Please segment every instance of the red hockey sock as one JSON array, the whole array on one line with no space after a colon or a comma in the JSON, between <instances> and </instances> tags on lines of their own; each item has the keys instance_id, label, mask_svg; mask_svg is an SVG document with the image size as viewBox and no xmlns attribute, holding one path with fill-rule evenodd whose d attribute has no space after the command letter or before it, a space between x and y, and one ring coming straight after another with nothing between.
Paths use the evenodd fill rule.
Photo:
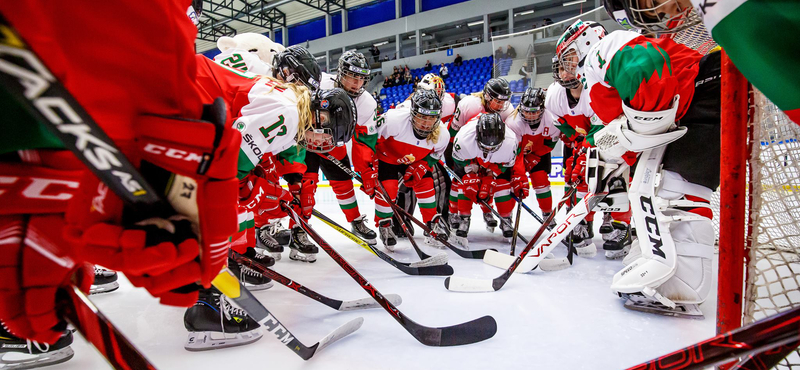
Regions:
<instances>
[{"instance_id":1,"label":"red hockey sock","mask_svg":"<svg viewBox=\"0 0 800 370\"><path fill-rule=\"evenodd\" d=\"M514 207L515 203L512 199L510 195L510 183L506 180L498 179L495 188L494 199L496 203L496 207L499 214L503 217L510 217Z\"/></svg>"},{"instance_id":2,"label":"red hockey sock","mask_svg":"<svg viewBox=\"0 0 800 370\"><path fill-rule=\"evenodd\" d=\"M536 171L530 175L539 207L542 212L552 212L552 194L550 188L550 181L548 175L545 171Z\"/></svg>"},{"instance_id":3,"label":"red hockey sock","mask_svg":"<svg viewBox=\"0 0 800 370\"><path fill-rule=\"evenodd\" d=\"M382 219L390 219L393 215L393 211L390 205L384 200L382 196L375 196L375 218L376 226L378 226L379 221ZM381 182L381 183L390 197L393 202L395 201L397 195L398 189L398 180L385 180Z\"/></svg>"},{"instance_id":4,"label":"red hockey sock","mask_svg":"<svg viewBox=\"0 0 800 370\"><path fill-rule=\"evenodd\" d=\"M360 212L355 194L352 180L346 180L342 181L330 180L329 182L334 192L340 207L345 215L348 222L352 222L355 219L360 216Z\"/></svg>"},{"instance_id":5,"label":"red hockey sock","mask_svg":"<svg viewBox=\"0 0 800 370\"><path fill-rule=\"evenodd\" d=\"M436 200L433 181L432 178L427 177L419 181L413 189L417 198L417 202L424 222L430 222L436 213Z\"/></svg>"}]
</instances>

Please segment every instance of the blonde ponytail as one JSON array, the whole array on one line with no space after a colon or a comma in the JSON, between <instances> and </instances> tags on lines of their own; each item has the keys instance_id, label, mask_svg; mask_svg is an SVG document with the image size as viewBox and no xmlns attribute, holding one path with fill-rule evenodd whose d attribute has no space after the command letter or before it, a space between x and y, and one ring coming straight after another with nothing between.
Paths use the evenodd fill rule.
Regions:
<instances>
[{"instance_id":1,"label":"blonde ponytail","mask_svg":"<svg viewBox=\"0 0 800 370\"><path fill-rule=\"evenodd\" d=\"M295 99L292 99L296 105L299 119L298 126L298 130L295 139L296 142L300 142L305 139L306 132L313 127L313 118L311 108L311 92L306 86L283 82L273 77L261 75L257 78L271 81L266 85L272 88L266 93L271 93L276 87L284 91L289 90L293 93Z\"/></svg>"},{"instance_id":2,"label":"blonde ponytail","mask_svg":"<svg viewBox=\"0 0 800 370\"><path fill-rule=\"evenodd\" d=\"M437 125L435 129L430 132L425 140L429 143L435 144L438 142L442 127L443 127L443 123L441 122Z\"/></svg>"}]
</instances>

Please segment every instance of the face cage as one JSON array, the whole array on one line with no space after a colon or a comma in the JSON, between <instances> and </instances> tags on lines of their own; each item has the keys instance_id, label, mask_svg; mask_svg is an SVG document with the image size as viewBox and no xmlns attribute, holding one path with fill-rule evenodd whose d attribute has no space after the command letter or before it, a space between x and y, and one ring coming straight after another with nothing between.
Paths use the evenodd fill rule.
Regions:
<instances>
[{"instance_id":1,"label":"face cage","mask_svg":"<svg viewBox=\"0 0 800 370\"><path fill-rule=\"evenodd\" d=\"M489 156L487 155L495 152L498 151L502 144L502 142L497 144L498 145L491 146L487 146L478 141L477 143L479 148L481 149L484 155L485 156Z\"/></svg>"},{"instance_id":2,"label":"face cage","mask_svg":"<svg viewBox=\"0 0 800 370\"><path fill-rule=\"evenodd\" d=\"M357 98L363 93L368 82L368 76L357 74L351 71L346 70L342 71L345 67L343 65L337 73L336 81L339 87L343 89L351 98ZM361 86L358 90L354 92L345 87L343 81L343 77L358 79L362 80Z\"/></svg>"},{"instance_id":3,"label":"face cage","mask_svg":"<svg viewBox=\"0 0 800 370\"><path fill-rule=\"evenodd\" d=\"M628 0L628 6L630 13L631 22L637 27L653 33L676 33L693 26L699 24L702 20L698 13L691 7L681 10L677 0L670 0L650 8L640 9L638 4L638 0ZM659 16L653 17L653 14L659 15L659 8L669 5L672 1L680 11L679 13L667 18L662 18Z\"/></svg>"},{"instance_id":4,"label":"face cage","mask_svg":"<svg viewBox=\"0 0 800 370\"><path fill-rule=\"evenodd\" d=\"M580 61L577 50L574 48L569 48L560 55L558 59L560 66L560 71L562 71L573 76L576 81L578 74L577 72L580 65Z\"/></svg>"},{"instance_id":5,"label":"face cage","mask_svg":"<svg viewBox=\"0 0 800 370\"><path fill-rule=\"evenodd\" d=\"M306 132L306 137L298 143L305 147L306 151L314 153L326 153L332 150L339 145L334 144L332 129L327 128L321 129L311 129ZM308 140L308 134L323 135L328 135L326 139L320 140L316 140L314 143Z\"/></svg>"},{"instance_id":6,"label":"face cage","mask_svg":"<svg viewBox=\"0 0 800 370\"><path fill-rule=\"evenodd\" d=\"M416 134L420 137L427 137L431 133L438 127L440 122L439 120L440 116L435 116L425 115L417 113L412 110L411 114L412 118L412 128ZM428 117L436 117L436 120L432 126L428 129L420 128L417 123L417 118L423 118L423 117L427 118Z\"/></svg>"},{"instance_id":7,"label":"face cage","mask_svg":"<svg viewBox=\"0 0 800 370\"><path fill-rule=\"evenodd\" d=\"M542 119L544 113L542 109L539 109L535 111L528 111L524 110L524 107L520 105L520 110L519 114L521 115L523 121L527 123L529 127L534 128L538 127ZM537 113L535 112L540 112L539 116L535 119L530 119L525 116L526 113L530 114Z\"/></svg>"},{"instance_id":8,"label":"face cage","mask_svg":"<svg viewBox=\"0 0 800 370\"><path fill-rule=\"evenodd\" d=\"M489 95L488 95L484 97L485 101L485 111L488 113L497 113L506 110L511 101L507 100L501 100L493 97ZM499 101L503 102L503 106L497 110L493 110L490 108L492 101Z\"/></svg>"}]
</instances>

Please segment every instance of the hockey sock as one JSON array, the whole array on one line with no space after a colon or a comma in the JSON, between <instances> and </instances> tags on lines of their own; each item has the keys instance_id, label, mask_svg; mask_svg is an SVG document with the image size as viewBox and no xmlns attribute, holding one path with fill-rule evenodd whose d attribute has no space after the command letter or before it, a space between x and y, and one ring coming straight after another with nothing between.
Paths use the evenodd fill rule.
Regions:
<instances>
[{"instance_id":1,"label":"hockey sock","mask_svg":"<svg viewBox=\"0 0 800 370\"><path fill-rule=\"evenodd\" d=\"M379 222L382 219L390 219L393 215L393 211L390 205L384 200L382 196L376 196L375 199L375 222L377 227ZM398 190L398 180L385 180L381 182L381 183L393 202L396 199Z\"/></svg>"},{"instance_id":2,"label":"hockey sock","mask_svg":"<svg viewBox=\"0 0 800 370\"><path fill-rule=\"evenodd\" d=\"M458 206L459 196L461 185L454 181L452 184L449 196L449 200L448 205L450 214L458 214Z\"/></svg>"},{"instance_id":3,"label":"hockey sock","mask_svg":"<svg viewBox=\"0 0 800 370\"><path fill-rule=\"evenodd\" d=\"M413 188L418 200L418 205L424 222L428 222L431 221L436 213L436 200L433 179L430 177L426 177L417 182L416 186Z\"/></svg>"},{"instance_id":4,"label":"hockey sock","mask_svg":"<svg viewBox=\"0 0 800 370\"><path fill-rule=\"evenodd\" d=\"M495 188L494 199L496 203L496 207L499 214L503 217L510 217L513 210L515 204L512 199L510 195L510 183L506 180L498 179Z\"/></svg>"},{"instance_id":5,"label":"hockey sock","mask_svg":"<svg viewBox=\"0 0 800 370\"><path fill-rule=\"evenodd\" d=\"M550 188L550 181L548 175L545 171L536 171L530 175L539 207L542 212L552 212L552 196Z\"/></svg>"},{"instance_id":6,"label":"hockey sock","mask_svg":"<svg viewBox=\"0 0 800 370\"><path fill-rule=\"evenodd\" d=\"M329 182L334 192L340 207L345 215L349 223L360 216L360 212L355 194L352 180L330 180Z\"/></svg>"},{"instance_id":7,"label":"hockey sock","mask_svg":"<svg viewBox=\"0 0 800 370\"><path fill-rule=\"evenodd\" d=\"M255 229L253 212L245 210L243 207L239 207L238 217L239 229L231 238L231 249L238 253L242 254L246 253L247 247L250 246L255 245Z\"/></svg>"},{"instance_id":8,"label":"hockey sock","mask_svg":"<svg viewBox=\"0 0 800 370\"><path fill-rule=\"evenodd\" d=\"M625 212L611 212L611 217L613 220L625 222L626 224L630 224L631 219L632 215L632 210L629 210ZM702 209L709 210L705 208L704 208Z\"/></svg>"},{"instance_id":9,"label":"hockey sock","mask_svg":"<svg viewBox=\"0 0 800 370\"><path fill-rule=\"evenodd\" d=\"M470 216L473 203L467 196L462 193L458 195L458 214L464 216Z\"/></svg>"}]
</instances>

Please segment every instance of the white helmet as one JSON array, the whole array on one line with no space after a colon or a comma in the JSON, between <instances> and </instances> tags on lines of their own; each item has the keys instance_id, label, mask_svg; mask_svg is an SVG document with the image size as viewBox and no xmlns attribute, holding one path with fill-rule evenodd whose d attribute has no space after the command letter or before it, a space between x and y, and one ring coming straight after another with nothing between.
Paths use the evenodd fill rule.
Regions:
<instances>
[{"instance_id":1,"label":"white helmet","mask_svg":"<svg viewBox=\"0 0 800 370\"><path fill-rule=\"evenodd\" d=\"M444 82L441 77L431 73L425 74L417 85L417 89L433 90L438 96L440 100L442 99L445 91L445 86Z\"/></svg>"},{"instance_id":2,"label":"white helmet","mask_svg":"<svg viewBox=\"0 0 800 370\"><path fill-rule=\"evenodd\" d=\"M556 54L561 69L569 75L577 76L577 70L582 67L586 56L593 45L600 41L607 33L604 27L598 22L578 20L568 27L556 44Z\"/></svg>"}]
</instances>

